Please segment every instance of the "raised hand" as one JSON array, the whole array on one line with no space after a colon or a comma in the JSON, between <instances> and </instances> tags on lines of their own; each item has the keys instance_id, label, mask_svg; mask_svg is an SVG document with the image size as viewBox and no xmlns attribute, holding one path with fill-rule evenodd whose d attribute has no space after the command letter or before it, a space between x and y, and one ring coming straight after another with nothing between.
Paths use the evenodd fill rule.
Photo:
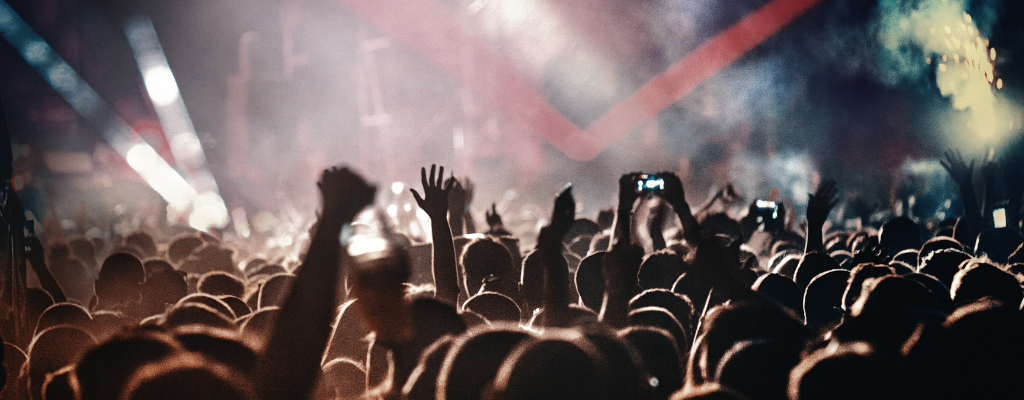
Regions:
<instances>
[{"instance_id":1,"label":"raised hand","mask_svg":"<svg viewBox=\"0 0 1024 400\"><path fill-rule=\"evenodd\" d=\"M360 176L346 167L333 167L323 171L321 178L317 184L322 196L324 211L324 216L337 216L344 223L352 221L361 210L373 202L376 191L376 187L368 183Z\"/></svg>"},{"instance_id":2,"label":"raised hand","mask_svg":"<svg viewBox=\"0 0 1024 400\"><path fill-rule=\"evenodd\" d=\"M805 252L819 251L823 250L823 243L822 230L830 212L838 203L836 183L834 180L827 180L820 185L815 193L809 195L809 197L806 214L807 218L807 238Z\"/></svg>"},{"instance_id":3,"label":"raised hand","mask_svg":"<svg viewBox=\"0 0 1024 400\"><path fill-rule=\"evenodd\" d=\"M494 231L503 228L503 222L501 217L498 213L496 209L496 203L492 203L490 210L485 210L485 215L486 221L491 231Z\"/></svg>"},{"instance_id":4,"label":"raised hand","mask_svg":"<svg viewBox=\"0 0 1024 400\"><path fill-rule=\"evenodd\" d=\"M421 181L424 193L422 197L415 189L410 189L419 207L425 211L432 220L438 218L446 218L449 206L449 193L454 182L454 179L450 179L442 185L444 173L444 167L437 168L437 165L432 165L429 178L427 176L425 168L421 168Z\"/></svg>"},{"instance_id":5,"label":"raised hand","mask_svg":"<svg viewBox=\"0 0 1024 400\"><path fill-rule=\"evenodd\" d=\"M947 150L944 155L944 159L940 160L941 165L945 168L959 188L964 206L965 216L967 224L967 237L973 238L985 225L981 216L981 209L978 203L972 182L975 163L973 159L969 165L965 162L960 152L955 150Z\"/></svg>"},{"instance_id":6,"label":"raised hand","mask_svg":"<svg viewBox=\"0 0 1024 400\"><path fill-rule=\"evenodd\" d=\"M570 282L568 274L568 267L562 254L562 241L575 219L575 201L572 195L572 189L569 185L555 199L551 222L540 231L537 248L544 266L543 270L546 277L544 281L544 305L545 313L543 321L544 326L565 326L569 325L568 313L570 300Z\"/></svg>"},{"instance_id":7,"label":"raised hand","mask_svg":"<svg viewBox=\"0 0 1024 400\"><path fill-rule=\"evenodd\" d=\"M832 180L827 180L820 185L817 191L809 196L806 215L809 226L821 228L826 221L830 212L835 208L839 201L837 197L838 190L836 181Z\"/></svg>"},{"instance_id":8,"label":"raised hand","mask_svg":"<svg viewBox=\"0 0 1024 400\"><path fill-rule=\"evenodd\" d=\"M661 191L660 195L670 204L674 207L678 205L686 204L685 193L683 186L680 179L676 174L667 171L658 173L658 176L664 180L664 190Z\"/></svg>"},{"instance_id":9,"label":"raised hand","mask_svg":"<svg viewBox=\"0 0 1024 400\"><path fill-rule=\"evenodd\" d=\"M940 160L941 165L946 169L955 183L963 189L971 187L975 162L973 159L968 165L964 160L961 153L957 150L947 150L944 155L944 159Z\"/></svg>"},{"instance_id":10,"label":"raised hand","mask_svg":"<svg viewBox=\"0 0 1024 400\"><path fill-rule=\"evenodd\" d=\"M685 192L680 178L674 173L665 171L658 174L664 181L664 190L660 191L660 196L666 200L673 208L678 216L683 227L684 236L688 242L695 244L704 234L697 221L692 214L690 207L685 198Z\"/></svg>"},{"instance_id":11,"label":"raised hand","mask_svg":"<svg viewBox=\"0 0 1024 400\"><path fill-rule=\"evenodd\" d=\"M575 219L575 201L572 192L572 187L568 186L556 197L551 222L546 229L548 233L552 236L553 243L560 243L572 225Z\"/></svg>"}]
</instances>

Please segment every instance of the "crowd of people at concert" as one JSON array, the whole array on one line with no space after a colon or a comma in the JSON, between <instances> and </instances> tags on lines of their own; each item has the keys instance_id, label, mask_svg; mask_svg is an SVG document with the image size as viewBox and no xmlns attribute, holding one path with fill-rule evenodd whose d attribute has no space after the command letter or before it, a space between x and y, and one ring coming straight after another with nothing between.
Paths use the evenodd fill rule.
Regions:
<instances>
[{"instance_id":1,"label":"crowd of people at concert","mask_svg":"<svg viewBox=\"0 0 1024 400\"><path fill-rule=\"evenodd\" d=\"M853 229L832 222L842 181L823 180L808 198L805 216L787 215L784 203L754 202L737 217L707 205L733 195L726 189L700 207L688 204L681 179L671 172L621 175L617 205L592 219L577 217L571 186L554 198L549 221L528 240L537 244L527 249L506 229L495 206L486 208L486 229L475 233L463 183L434 166L421 169L421 185L411 192L430 222L428 251L382 219L379 236L361 243L342 233L375 198L376 187L348 168L325 169L318 183L322 204L296 264L267 257L206 232L145 228L126 236L107 239L28 237L25 255L39 284L25 289L22 329L4 331L2 398L59 400L208 399L751 399L907 399L1024 398L1024 324L1020 313L1024 275L1020 209L1024 194L1024 173L1008 161L990 168L1006 198L1004 223L993 222L975 189L993 182L976 178L975 164L950 151L942 163L960 189L964 216L930 223L901 216ZM409 281L419 266L429 271L429 284Z\"/></svg>"}]
</instances>

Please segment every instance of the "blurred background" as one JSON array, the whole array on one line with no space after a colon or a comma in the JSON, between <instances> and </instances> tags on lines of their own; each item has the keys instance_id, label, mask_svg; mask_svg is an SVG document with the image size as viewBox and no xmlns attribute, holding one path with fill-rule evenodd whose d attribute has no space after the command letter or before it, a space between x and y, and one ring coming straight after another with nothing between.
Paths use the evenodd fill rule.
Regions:
<instances>
[{"instance_id":1,"label":"blurred background","mask_svg":"<svg viewBox=\"0 0 1024 400\"><path fill-rule=\"evenodd\" d=\"M473 211L482 226L484 208L495 202L513 229L535 228L549 212L550 200L566 182L574 185L581 217L592 217L614 202L618 176L628 171L674 171L683 178L692 202L700 202L730 182L740 194L739 210L757 198L775 197L800 214L808 192L823 178L838 179L848 200L858 199L862 214L883 210L939 220L957 212L954 192L935 157L951 146L976 159L1000 159L1021 136L1024 81L1024 4L1010 0L572 0L176 0L0 0L0 90L13 144L15 186L37 219L50 214L63 228L97 236L172 223L244 237L256 231L283 239L304 229L318 204L315 181L325 166L351 164L381 187L379 204L395 221L418 220L408 187L419 187L419 167L438 164L476 184ZM85 220L110 221L101 226L83 226Z\"/></svg>"}]
</instances>

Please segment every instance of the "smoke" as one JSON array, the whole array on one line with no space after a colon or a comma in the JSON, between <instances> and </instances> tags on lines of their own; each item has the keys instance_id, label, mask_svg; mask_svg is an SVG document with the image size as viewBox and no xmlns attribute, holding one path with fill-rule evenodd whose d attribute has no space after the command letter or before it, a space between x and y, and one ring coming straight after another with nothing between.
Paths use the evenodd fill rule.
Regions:
<instances>
[{"instance_id":1,"label":"smoke","mask_svg":"<svg viewBox=\"0 0 1024 400\"><path fill-rule=\"evenodd\" d=\"M975 19L967 12L967 4L962 0L926 0L915 3L897 0L881 0L879 4L879 26L878 39L882 49L880 73L884 81L890 84L915 80L933 73L936 85L942 95L949 98L954 109L969 112L968 126L981 140L990 141L1005 129L996 113L996 90L1002 89L1002 80L996 77L995 68L996 50L989 47L988 34L980 31Z\"/></svg>"}]
</instances>

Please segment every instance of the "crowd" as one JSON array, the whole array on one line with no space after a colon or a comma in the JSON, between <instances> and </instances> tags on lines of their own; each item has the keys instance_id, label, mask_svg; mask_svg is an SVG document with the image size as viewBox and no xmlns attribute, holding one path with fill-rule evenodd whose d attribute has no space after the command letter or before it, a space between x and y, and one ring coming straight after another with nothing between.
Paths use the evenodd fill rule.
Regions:
<instances>
[{"instance_id":1,"label":"crowd","mask_svg":"<svg viewBox=\"0 0 1024 400\"><path fill-rule=\"evenodd\" d=\"M751 399L1024 399L1024 331L1020 311L1024 273L1020 211L1024 193L1024 171L1002 167L1000 191L1006 194L1006 227L996 227L974 190L993 181L975 179L974 165L949 152L942 163L960 189L964 217L928 224L902 216L852 230L832 223L831 212L840 203L839 182L824 180L808 198L805 216L788 215L782 203L752 202L746 213L735 218L707 204L690 208L680 179L674 173L626 174L619 179L618 205L593 219L577 218L571 186L555 197L549 222L534 235L537 246L522 250L493 205L486 212L487 232L475 232L463 182L446 176L443 168L421 169L421 187L411 190L417 204L429 216L431 247L425 263L432 284L409 283L418 262L408 235L382 221L378 246L359 246L342 232L374 200L376 188L348 168L328 168L318 182L322 205L297 264L264 257L208 233L143 229L120 239L27 237L26 259L40 284L23 290L22 329L3 332L3 399L92 400L171 399ZM709 204L735 195L724 189Z\"/></svg>"}]
</instances>

